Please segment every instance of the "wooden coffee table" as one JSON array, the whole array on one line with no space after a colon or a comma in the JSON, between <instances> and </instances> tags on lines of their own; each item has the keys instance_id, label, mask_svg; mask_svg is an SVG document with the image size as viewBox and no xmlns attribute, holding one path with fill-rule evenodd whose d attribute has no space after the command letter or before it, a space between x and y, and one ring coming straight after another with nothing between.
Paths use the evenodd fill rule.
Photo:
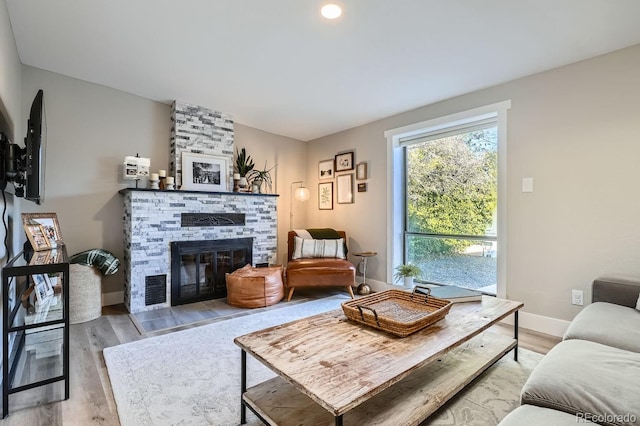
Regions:
<instances>
[{"instance_id":1,"label":"wooden coffee table","mask_svg":"<svg viewBox=\"0 0 640 426\"><path fill-rule=\"evenodd\" d=\"M340 425L345 424L417 425L484 371L513 349L517 361L518 313L523 303L484 296L481 302L456 303L444 319L403 339L348 320L340 309L237 337L234 342L241 348L242 379L241 424L246 423L246 406L264 422L271 425ZM246 390L246 356L248 352L280 376ZM489 331L490 326L513 313L515 324L513 338Z\"/></svg>"}]
</instances>

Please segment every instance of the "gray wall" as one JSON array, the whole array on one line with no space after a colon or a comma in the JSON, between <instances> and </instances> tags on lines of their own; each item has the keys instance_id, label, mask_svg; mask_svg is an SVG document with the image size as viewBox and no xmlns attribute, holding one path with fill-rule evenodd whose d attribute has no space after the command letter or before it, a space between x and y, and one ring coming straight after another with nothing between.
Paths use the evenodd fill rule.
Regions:
<instances>
[{"instance_id":1,"label":"gray wall","mask_svg":"<svg viewBox=\"0 0 640 426\"><path fill-rule=\"evenodd\" d=\"M387 143L383 131L510 99L513 103L508 115L507 205L508 231L507 297L525 302L524 312L570 321L581 308L570 305L571 289L585 290L585 302L591 299L590 284L593 279L604 274L640 276L638 257L640 250L640 198L638 194L638 162L640 158L640 44L616 52L448 100L309 142L307 161L308 171L307 178L312 184L312 201L317 197L317 163L345 149L356 150L356 161L369 161L370 178L368 193L355 193L355 204L335 206L333 211L318 211L317 202L309 204L307 213L309 226L331 226L347 230L352 239L350 250L375 250L380 254L368 264L367 274L376 280L386 281L386 185ZM534 193L521 193L522 177L534 177Z\"/></svg>"},{"instance_id":2,"label":"gray wall","mask_svg":"<svg viewBox=\"0 0 640 426\"><path fill-rule=\"evenodd\" d=\"M121 180L121 166L125 155L139 155L152 158L152 169L168 169L170 123L169 106L101 86L35 68L24 66L22 73L23 82L22 93L23 115L27 115L33 98L39 89L44 89L47 126L46 168L46 182L45 201L41 206L27 202L22 202L23 212L53 212L57 214L64 240L69 254L92 248L105 248L122 258L123 229L122 225L123 201L117 190L134 184ZM103 293L122 291L123 282L122 271L103 280Z\"/></svg>"},{"instance_id":3,"label":"gray wall","mask_svg":"<svg viewBox=\"0 0 640 426\"><path fill-rule=\"evenodd\" d=\"M235 144L238 149L245 147L254 160L257 168L261 170L265 168L265 161L267 169L276 166L272 173L274 193L279 194L278 201L278 252L277 263L281 264L287 261L287 233L289 229L290 217L290 206L294 211L293 226L302 227L306 222L306 206L296 200L291 204L290 198L291 182L305 179L306 167L307 144L298 140L269 133L250 127L235 122Z\"/></svg>"},{"instance_id":4,"label":"gray wall","mask_svg":"<svg viewBox=\"0 0 640 426\"><path fill-rule=\"evenodd\" d=\"M38 89L44 89L47 120L46 200L41 206L26 202L22 203L24 212L55 212L58 217L65 243L70 254L92 248L104 248L123 258L123 199L117 192L124 187L134 187L134 182L126 182L121 179L121 165L125 155L139 154L144 157L151 157L151 170L169 169L170 106L126 93L24 65L22 69L22 113L26 114ZM269 167L278 163L274 176L274 191L282 194L278 201L279 235L286 232L288 225L288 180L303 175L307 145L298 141L236 124L236 145L247 149L261 168L266 160ZM122 270L103 280L103 293L121 292L123 288ZM286 241L279 244L278 251L286 256ZM105 303L112 302L111 296Z\"/></svg>"}]
</instances>

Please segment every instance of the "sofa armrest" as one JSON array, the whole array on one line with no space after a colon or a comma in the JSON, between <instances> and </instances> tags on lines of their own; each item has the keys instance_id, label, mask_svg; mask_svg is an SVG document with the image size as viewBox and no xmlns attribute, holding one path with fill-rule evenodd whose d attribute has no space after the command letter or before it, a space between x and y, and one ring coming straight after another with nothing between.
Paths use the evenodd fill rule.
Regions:
<instances>
[{"instance_id":1,"label":"sofa armrest","mask_svg":"<svg viewBox=\"0 0 640 426\"><path fill-rule=\"evenodd\" d=\"M640 280L616 278L597 278L592 285L592 302L606 302L620 305L635 308L640 292Z\"/></svg>"}]
</instances>

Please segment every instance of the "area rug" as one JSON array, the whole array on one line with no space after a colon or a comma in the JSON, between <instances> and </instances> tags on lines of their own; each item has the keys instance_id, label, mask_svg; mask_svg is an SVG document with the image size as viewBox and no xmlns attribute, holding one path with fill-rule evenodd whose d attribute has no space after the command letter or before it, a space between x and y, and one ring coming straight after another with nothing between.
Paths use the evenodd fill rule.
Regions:
<instances>
[{"instance_id":1,"label":"area rug","mask_svg":"<svg viewBox=\"0 0 640 426\"><path fill-rule=\"evenodd\" d=\"M121 424L125 426L142 425L238 425L240 416L240 349L232 342L235 337L270 326L339 308L347 296L338 295L280 309L262 312L141 340L105 349L104 356L111 382ZM520 388L542 355L521 349L518 363L507 355L422 425L447 425L460 424L485 426L495 424L518 405ZM274 377L274 373L248 355L247 360L247 382L251 386ZM248 424L254 426L262 423L248 411Z\"/></svg>"}]
</instances>

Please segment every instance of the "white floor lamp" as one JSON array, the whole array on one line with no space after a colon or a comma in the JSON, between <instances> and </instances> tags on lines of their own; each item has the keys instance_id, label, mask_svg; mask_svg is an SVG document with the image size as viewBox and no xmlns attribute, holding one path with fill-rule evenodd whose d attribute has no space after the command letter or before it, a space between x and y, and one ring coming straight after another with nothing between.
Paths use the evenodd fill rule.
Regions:
<instances>
[{"instance_id":1,"label":"white floor lamp","mask_svg":"<svg viewBox=\"0 0 640 426\"><path fill-rule=\"evenodd\" d=\"M290 188L290 230L294 229L293 228L293 200L294 198L299 201L303 202L307 201L310 197L310 193L308 189L303 185L303 181L296 181L291 183ZM300 185L294 192L294 185Z\"/></svg>"}]
</instances>

